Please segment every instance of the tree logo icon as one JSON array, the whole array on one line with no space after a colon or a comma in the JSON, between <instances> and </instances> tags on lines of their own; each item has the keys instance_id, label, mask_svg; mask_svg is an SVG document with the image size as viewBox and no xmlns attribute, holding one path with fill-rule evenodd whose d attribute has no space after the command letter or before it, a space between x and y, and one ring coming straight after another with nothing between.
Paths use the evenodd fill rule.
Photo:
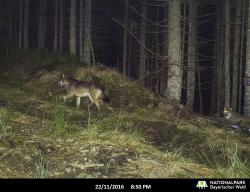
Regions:
<instances>
[{"instance_id":1,"label":"tree logo icon","mask_svg":"<svg viewBox=\"0 0 250 192\"><path fill-rule=\"evenodd\" d=\"M206 181L198 181L197 185L195 186L200 189L204 189L209 186L207 185Z\"/></svg>"}]
</instances>

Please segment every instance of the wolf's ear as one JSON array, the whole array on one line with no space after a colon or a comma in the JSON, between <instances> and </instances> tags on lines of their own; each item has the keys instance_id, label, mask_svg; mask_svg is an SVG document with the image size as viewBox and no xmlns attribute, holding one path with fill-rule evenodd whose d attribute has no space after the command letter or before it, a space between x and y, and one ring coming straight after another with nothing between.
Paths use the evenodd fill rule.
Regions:
<instances>
[{"instance_id":1,"label":"wolf's ear","mask_svg":"<svg viewBox=\"0 0 250 192\"><path fill-rule=\"evenodd\" d=\"M65 78L65 74L63 72L62 77L63 78Z\"/></svg>"}]
</instances>

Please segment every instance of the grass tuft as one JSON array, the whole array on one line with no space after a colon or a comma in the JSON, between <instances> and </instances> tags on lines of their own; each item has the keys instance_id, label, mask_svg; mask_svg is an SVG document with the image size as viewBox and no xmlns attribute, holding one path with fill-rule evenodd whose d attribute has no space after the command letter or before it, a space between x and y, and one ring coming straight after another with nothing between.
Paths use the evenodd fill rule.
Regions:
<instances>
[{"instance_id":1,"label":"grass tuft","mask_svg":"<svg viewBox=\"0 0 250 192\"><path fill-rule=\"evenodd\" d=\"M249 178L250 176L250 170L248 166L247 165L246 161L242 160L242 159L239 154L239 150L237 144L233 145L227 144L226 148L222 147L222 159L219 159L218 155L215 154L215 149L212 148L214 147L209 146L209 155L203 150L202 149L202 154L206 161L213 170L214 171L213 176L217 178Z\"/></svg>"},{"instance_id":2,"label":"grass tuft","mask_svg":"<svg viewBox=\"0 0 250 192\"><path fill-rule=\"evenodd\" d=\"M5 113L0 113L0 127L1 133L8 134L12 132L11 121L12 116L10 112L6 111L3 112Z\"/></svg>"},{"instance_id":3,"label":"grass tuft","mask_svg":"<svg viewBox=\"0 0 250 192\"><path fill-rule=\"evenodd\" d=\"M65 113L63 109L57 104L57 100L55 105L53 117L52 124L53 129L58 136L62 136L63 135L69 130L70 134L71 132L71 130L69 125L65 117Z\"/></svg>"},{"instance_id":4,"label":"grass tuft","mask_svg":"<svg viewBox=\"0 0 250 192\"><path fill-rule=\"evenodd\" d=\"M37 160L35 163L35 173L34 178L46 178L47 176L47 171L44 160L43 160L42 156L39 156L38 162Z\"/></svg>"}]
</instances>

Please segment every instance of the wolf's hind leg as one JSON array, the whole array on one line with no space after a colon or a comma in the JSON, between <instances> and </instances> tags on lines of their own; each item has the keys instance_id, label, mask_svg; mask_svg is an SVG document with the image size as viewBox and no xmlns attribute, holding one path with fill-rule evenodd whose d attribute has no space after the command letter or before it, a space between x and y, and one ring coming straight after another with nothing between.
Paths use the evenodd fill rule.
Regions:
<instances>
[{"instance_id":1,"label":"wolf's hind leg","mask_svg":"<svg viewBox=\"0 0 250 192\"><path fill-rule=\"evenodd\" d=\"M94 101L93 101L96 106L97 106L98 110L100 110L100 102L98 98L95 98Z\"/></svg>"},{"instance_id":2,"label":"wolf's hind leg","mask_svg":"<svg viewBox=\"0 0 250 192\"><path fill-rule=\"evenodd\" d=\"M93 97L94 102L98 109L100 111L102 104L102 100L101 95L102 97L102 93L99 89L96 93L94 99Z\"/></svg>"},{"instance_id":3,"label":"wolf's hind leg","mask_svg":"<svg viewBox=\"0 0 250 192\"><path fill-rule=\"evenodd\" d=\"M100 105L98 100L95 100L94 102L98 109L99 111L100 109Z\"/></svg>"},{"instance_id":4,"label":"wolf's hind leg","mask_svg":"<svg viewBox=\"0 0 250 192\"><path fill-rule=\"evenodd\" d=\"M76 105L79 110L81 99L81 97L76 97Z\"/></svg>"},{"instance_id":5,"label":"wolf's hind leg","mask_svg":"<svg viewBox=\"0 0 250 192\"><path fill-rule=\"evenodd\" d=\"M91 95L89 93L88 96L91 102L90 106L92 106L93 102L94 102Z\"/></svg>"}]
</instances>

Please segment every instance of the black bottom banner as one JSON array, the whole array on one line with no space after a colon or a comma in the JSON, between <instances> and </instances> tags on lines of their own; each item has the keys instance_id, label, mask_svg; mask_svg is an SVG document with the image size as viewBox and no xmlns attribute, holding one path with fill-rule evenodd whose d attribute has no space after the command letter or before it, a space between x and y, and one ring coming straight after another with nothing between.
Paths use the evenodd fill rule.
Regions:
<instances>
[{"instance_id":1,"label":"black bottom banner","mask_svg":"<svg viewBox=\"0 0 250 192\"><path fill-rule=\"evenodd\" d=\"M65 191L76 192L114 191L121 192L121 191L128 192L136 191L141 192L183 192L210 191L232 191L230 192L240 191L244 192L246 191L250 191L250 179L0 179L0 190L4 192L12 191L29 192L29 191L36 192L40 191L47 192L61 192Z\"/></svg>"}]
</instances>

